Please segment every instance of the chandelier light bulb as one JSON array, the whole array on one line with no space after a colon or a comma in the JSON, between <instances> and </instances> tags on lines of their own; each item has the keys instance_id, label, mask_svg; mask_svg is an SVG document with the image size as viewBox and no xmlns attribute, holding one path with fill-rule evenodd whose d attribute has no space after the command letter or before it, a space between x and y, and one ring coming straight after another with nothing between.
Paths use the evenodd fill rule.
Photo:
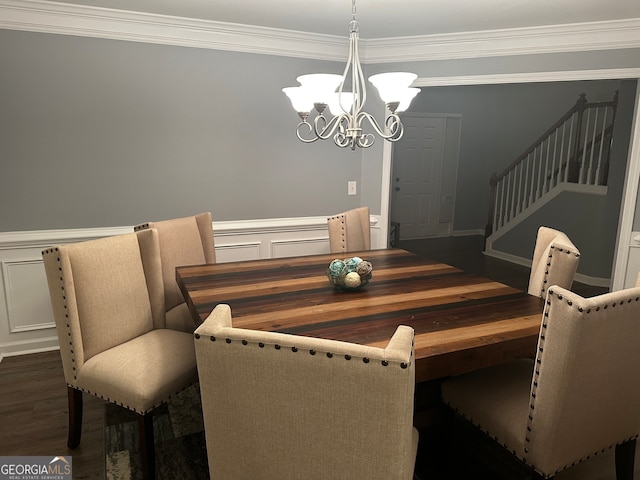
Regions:
<instances>
[{"instance_id":1,"label":"chandelier light bulb","mask_svg":"<svg viewBox=\"0 0 640 480\"><path fill-rule=\"evenodd\" d=\"M305 91L303 87L297 86L299 87L288 87L281 89L287 96L290 100L293 108L299 115L306 114L305 116L307 116L313 107L313 102L310 97L309 92Z\"/></svg>"},{"instance_id":2,"label":"chandelier light bulb","mask_svg":"<svg viewBox=\"0 0 640 480\"><path fill-rule=\"evenodd\" d=\"M335 74L308 74L297 77L297 80L303 88L307 89L314 103L328 104L333 94L342 82L342 76Z\"/></svg>"},{"instance_id":3,"label":"chandelier light bulb","mask_svg":"<svg viewBox=\"0 0 640 480\"><path fill-rule=\"evenodd\" d=\"M399 105L396 110L396 113L401 113L406 111L409 107L413 99L420 92L419 88L412 87L404 90L401 94L401 98L399 102Z\"/></svg>"},{"instance_id":4,"label":"chandelier light bulb","mask_svg":"<svg viewBox=\"0 0 640 480\"><path fill-rule=\"evenodd\" d=\"M369 81L376 87L381 98L385 104L396 102L400 102L402 100L406 90L417 77L416 74L404 72L390 72L374 75L369 77Z\"/></svg>"},{"instance_id":5,"label":"chandelier light bulb","mask_svg":"<svg viewBox=\"0 0 640 480\"><path fill-rule=\"evenodd\" d=\"M336 91L331 97L328 104L331 114L335 116L350 112L353 104L354 96L352 92L343 92L337 93Z\"/></svg>"}]
</instances>

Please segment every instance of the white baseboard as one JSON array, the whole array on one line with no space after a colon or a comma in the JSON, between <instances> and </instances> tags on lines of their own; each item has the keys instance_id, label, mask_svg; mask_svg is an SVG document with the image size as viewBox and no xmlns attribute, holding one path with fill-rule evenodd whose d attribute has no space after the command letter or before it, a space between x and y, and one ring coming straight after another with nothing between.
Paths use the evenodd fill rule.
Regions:
<instances>
[{"instance_id":1,"label":"white baseboard","mask_svg":"<svg viewBox=\"0 0 640 480\"><path fill-rule=\"evenodd\" d=\"M529 259L498 251L492 249L488 249L483 253L488 256L531 268L532 261ZM577 272L574 278L577 282L589 285L610 288L610 278L595 277L578 273Z\"/></svg>"},{"instance_id":2,"label":"white baseboard","mask_svg":"<svg viewBox=\"0 0 640 480\"><path fill-rule=\"evenodd\" d=\"M36 340L31 340L4 344L0 344L0 362L6 357L51 351L59 350L59 345L57 336Z\"/></svg>"}]
</instances>

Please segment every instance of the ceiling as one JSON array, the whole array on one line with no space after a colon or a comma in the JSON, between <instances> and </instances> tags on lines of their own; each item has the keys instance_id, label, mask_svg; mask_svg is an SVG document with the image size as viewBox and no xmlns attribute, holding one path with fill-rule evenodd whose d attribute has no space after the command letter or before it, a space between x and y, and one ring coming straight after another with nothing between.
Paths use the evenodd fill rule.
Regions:
<instances>
[{"instance_id":1,"label":"ceiling","mask_svg":"<svg viewBox=\"0 0 640 480\"><path fill-rule=\"evenodd\" d=\"M357 19L360 24L360 36L366 39L454 33L567 24L640 18L640 0L406 0L357 0ZM340 36L347 36L352 9L351 0L68 0L64 3L240 24L261 26L282 29Z\"/></svg>"}]
</instances>

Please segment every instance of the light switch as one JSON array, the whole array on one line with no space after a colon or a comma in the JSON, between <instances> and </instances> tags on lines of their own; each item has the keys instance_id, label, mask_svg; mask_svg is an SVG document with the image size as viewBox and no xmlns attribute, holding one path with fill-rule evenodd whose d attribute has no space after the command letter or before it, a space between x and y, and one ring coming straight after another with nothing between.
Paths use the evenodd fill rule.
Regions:
<instances>
[{"instance_id":1,"label":"light switch","mask_svg":"<svg viewBox=\"0 0 640 480\"><path fill-rule=\"evenodd\" d=\"M356 195L357 193L357 182L355 181L348 181L348 195Z\"/></svg>"}]
</instances>

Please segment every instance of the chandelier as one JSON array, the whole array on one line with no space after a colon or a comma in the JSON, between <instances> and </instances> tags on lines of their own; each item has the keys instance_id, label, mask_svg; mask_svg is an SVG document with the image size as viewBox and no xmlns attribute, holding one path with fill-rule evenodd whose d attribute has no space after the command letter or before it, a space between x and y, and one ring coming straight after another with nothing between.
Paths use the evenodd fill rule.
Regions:
<instances>
[{"instance_id":1,"label":"chandelier","mask_svg":"<svg viewBox=\"0 0 640 480\"><path fill-rule=\"evenodd\" d=\"M333 138L336 145L343 148L349 146L354 151L356 147L367 148L375 143L374 133L364 133L362 127L365 120L381 138L393 142L399 140L403 134L403 127L399 114L408 108L412 100L419 92L420 88L410 88L411 83L418 77L414 73L400 72L383 73L371 76L369 80L376 88L389 113L381 127L373 116L363 110L367 97L367 92L358 52L359 25L356 19L356 0L352 0L352 19L349 25L349 54L343 75L327 74L310 74L297 77L300 86L281 89L290 99L293 107L301 119L296 131L298 139L306 143ZM312 123L308 122L312 107L317 111ZM324 116L327 106L333 117L329 120ZM350 76L350 86L346 84Z\"/></svg>"}]
</instances>

